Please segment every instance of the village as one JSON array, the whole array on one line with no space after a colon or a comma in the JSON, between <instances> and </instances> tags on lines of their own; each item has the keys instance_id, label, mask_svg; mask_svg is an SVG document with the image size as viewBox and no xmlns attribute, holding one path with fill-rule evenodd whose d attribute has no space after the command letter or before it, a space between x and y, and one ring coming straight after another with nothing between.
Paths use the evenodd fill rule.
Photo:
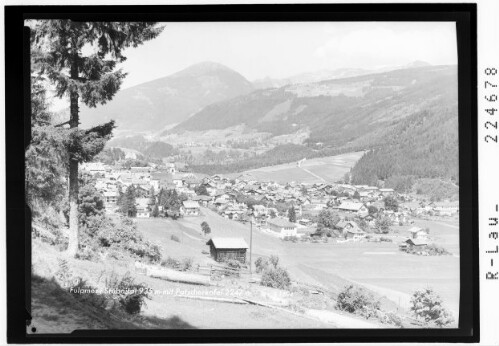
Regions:
<instances>
[{"instance_id":1,"label":"village","mask_svg":"<svg viewBox=\"0 0 499 346\"><path fill-rule=\"evenodd\" d=\"M422 196L396 193L393 189L363 185L315 183L311 184L291 182L284 184L246 180L244 174L231 176L217 175L211 176L190 172L186 164L167 162L162 166L134 167L126 169L104 165L101 161L84 164L82 170L92 175L96 180L95 187L104 196L106 212L115 213L119 208L117 204L119 197L128 187L133 186L137 197L135 201L135 218L165 217L193 217L200 216L202 207L208 208L226 219L247 223L265 233L287 241L328 241L327 237L333 238L338 242L364 241L371 239L371 233L388 234L391 226L411 225L405 242L399 244L402 250L423 248L428 244L430 229L419 226L415 219L422 218L454 216L459 213L458 202L430 202ZM177 210L167 209L160 205L158 196L162 190L174 191L182 197L181 206ZM326 210L333 212L335 216L332 220L324 220Z\"/></svg>"}]
</instances>

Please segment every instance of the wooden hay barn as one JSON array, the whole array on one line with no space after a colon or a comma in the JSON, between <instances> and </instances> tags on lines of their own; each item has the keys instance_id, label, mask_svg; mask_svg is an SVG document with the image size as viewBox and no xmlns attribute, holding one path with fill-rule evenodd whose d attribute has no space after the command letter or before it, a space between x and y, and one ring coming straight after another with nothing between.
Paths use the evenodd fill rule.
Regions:
<instances>
[{"instance_id":1,"label":"wooden hay barn","mask_svg":"<svg viewBox=\"0 0 499 346\"><path fill-rule=\"evenodd\" d=\"M230 260L236 260L242 263L246 263L246 255L248 247L246 243L243 238L228 238L216 237L211 239L205 244L210 246L210 254L216 261L220 262Z\"/></svg>"}]
</instances>

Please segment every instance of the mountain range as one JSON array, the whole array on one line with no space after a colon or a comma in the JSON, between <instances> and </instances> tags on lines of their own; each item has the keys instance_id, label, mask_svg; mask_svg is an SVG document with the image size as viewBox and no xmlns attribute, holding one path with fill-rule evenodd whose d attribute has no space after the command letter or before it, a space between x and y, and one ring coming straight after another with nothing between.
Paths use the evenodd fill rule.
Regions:
<instances>
[{"instance_id":1,"label":"mountain range","mask_svg":"<svg viewBox=\"0 0 499 346\"><path fill-rule=\"evenodd\" d=\"M207 105L232 98L252 92L254 89L253 85L240 74L220 64L211 62L204 62L189 67L177 73L119 91L112 101L96 108L81 107L82 126L86 127L114 119L118 127L118 131L147 132L161 130L169 125L181 122Z\"/></svg>"},{"instance_id":2,"label":"mountain range","mask_svg":"<svg viewBox=\"0 0 499 346\"><path fill-rule=\"evenodd\" d=\"M457 66L425 66L346 78L309 83L288 85L278 88L256 90L251 93L209 105L186 120L163 134L183 132L181 131L205 131L215 129L224 129L243 124L248 128L258 132L270 133L274 136L294 133L301 130L309 130L309 143L321 143L334 147L343 146L347 144L366 145L377 141L387 127L419 111L427 109L441 109L452 106L457 103Z\"/></svg>"},{"instance_id":3,"label":"mountain range","mask_svg":"<svg viewBox=\"0 0 499 346\"><path fill-rule=\"evenodd\" d=\"M136 135L142 131L157 142L151 142L143 136L114 138L110 146L132 147L147 155L170 155L177 149L174 141L180 139L199 146L192 165L197 172L214 173L240 172L249 169L307 158L329 156L348 151L368 151L351 170L351 181L360 184L375 184L381 180L400 191L410 190L419 179L431 179L424 184L436 195L455 195L455 189L459 179L457 129L457 66L432 66L423 62L414 62L409 65L383 72L372 72L360 69L346 69L305 74L291 78L278 87L263 88L257 83L251 83L238 73L220 64L204 63L192 66L176 74L121 91L109 105L82 112L82 119L89 118L100 121L115 119L119 128L128 130ZM206 149L224 142L231 147L240 140L242 144L249 139L260 146L259 153L246 146L238 159L217 157L215 162L207 162ZM443 191L433 188L440 186L439 179L449 181L450 191ZM151 145L150 154L145 152ZM200 138L211 139L200 142Z\"/></svg>"},{"instance_id":4,"label":"mountain range","mask_svg":"<svg viewBox=\"0 0 499 346\"><path fill-rule=\"evenodd\" d=\"M88 127L114 119L118 127L115 134L156 134L175 125L183 122L203 111L205 107L226 101L235 100L240 96L251 95L250 98L260 99L258 89L278 89L287 86L318 83L328 80L364 76L375 73L371 70L356 68L345 68L333 70L321 70L314 72L298 74L284 79L267 79L250 82L239 73L221 64L212 62L203 62L191 66L177 73L119 91L113 100L96 108L88 108L82 104L80 117L83 127ZM428 63L416 61L408 65L400 67L401 69L427 67ZM376 71L389 70L391 68L387 67Z\"/></svg>"},{"instance_id":5,"label":"mountain range","mask_svg":"<svg viewBox=\"0 0 499 346\"><path fill-rule=\"evenodd\" d=\"M394 70L412 68L432 66L429 63L417 60L407 64L399 66L387 66L374 69L352 68L341 68L332 70L326 69L293 75L293 76L281 79L268 77L255 80L252 83L255 88L259 89L276 88L291 84L297 84L310 83L333 79L338 79L358 76L370 74L386 72Z\"/></svg>"}]
</instances>

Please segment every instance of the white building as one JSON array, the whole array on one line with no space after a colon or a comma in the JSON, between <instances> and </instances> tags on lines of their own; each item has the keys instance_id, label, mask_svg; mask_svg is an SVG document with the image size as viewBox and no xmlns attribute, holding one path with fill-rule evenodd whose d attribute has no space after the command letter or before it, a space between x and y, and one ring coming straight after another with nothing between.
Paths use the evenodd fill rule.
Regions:
<instances>
[{"instance_id":1,"label":"white building","mask_svg":"<svg viewBox=\"0 0 499 346\"><path fill-rule=\"evenodd\" d=\"M287 236L297 236L297 225L283 218L277 217L278 218L274 218L267 221L267 228L271 231L278 233L281 238L283 238Z\"/></svg>"}]
</instances>

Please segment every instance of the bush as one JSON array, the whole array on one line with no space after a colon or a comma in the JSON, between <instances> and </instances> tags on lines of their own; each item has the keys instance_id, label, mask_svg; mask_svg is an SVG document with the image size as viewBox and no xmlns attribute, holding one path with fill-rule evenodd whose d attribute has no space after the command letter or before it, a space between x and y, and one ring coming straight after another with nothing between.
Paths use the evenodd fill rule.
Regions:
<instances>
[{"instance_id":1,"label":"bush","mask_svg":"<svg viewBox=\"0 0 499 346\"><path fill-rule=\"evenodd\" d=\"M280 267L273 268L269 267L264 270L262 274L261 283L262 286L271 287L281 289L288 289L290 285L291 281L288 272L284 269Z\"/></svg>"},{"instance_id":2,"label":"bush","mask_svg":"<svg viewBox=\"0 0 499 346\"><path fill-rule=\"evenodd\" d=\"M161 260L161 254L160 247L147 241L139 243L130 243L124 247L132 254L140 258L147 258L151 262L156 263Z\"/></svg>"},{"instance_id":3,"label":"bush","mask_svg":"<svg viewBox=\"0 0 499 346\"><path fill-rule=\"evenodd\" d=\"M241 264L238 260L230 259L225 262L227 265L229 267L233 269L239 269L241 268Z\"/></svg>"},{"instance_id":4,"label":"bush","mask_svg":"<svg viewBox=\"0 0 499 346\"><path fill-rule=\"evenodd\" d=\"M386 217L384 217L376 219L375 224L376 228L378 228L379 229L381 233L385 233L385 234L389 232L390 228L392 225L392 221L390 218Z\"/></svg>"},{"instance_id":5,"label":"bush","mask_svg":"<svg viewBox=\"0 0 499 346\"><path fill-rule=\"evenodd\" d=\"M407 250L407 253L413 254L415 255L430 256L438 256L451 255L451 253L444 248L440 247L435 244L430 244L420 248L418 248L409 246Z\"/></svg>"},{"instance_id":6,"label":"bush","mask_svg":"<svg viewBox=\"0 0 499 346\"><path fill-rule=\"evenodd\" d=\"M349 285L344 288L338 295L337 302L337 309L345 311L352 313L358 314L366 318L369 318L373 316L377 316L377 312L380 308L380 302L375 299L373 295L362 288L354 285Z\"/></svg>"},{"instance_id":7,"label":"bush","mask_svg":"<svg viewBox=\"0 0 499 346\"><path fill-rule=\"evenodd\" d=\"M67 261L68 260L58 258L58 269L55 273L55 277L59 284L63 287L68 287L71 285L74 278L71 270Z\"/></svg>"},{"instance_id":8,"label":"bush","mask_svg":"<svg viewBox=\"0 0 499 346\"><path fill-rule=\"evenodd\" d=\"M183 258L180 260L168 256L166 260L161 262L161 266L181 271L187 271L191 269L192 269L193 263L193 259L190 257Z\"/></svg>"},{"instance_id":9,"label":"bush","mask_svg":"<svg viewBox=\"0 0 499 346\"><path fill-rule=\"evenodd\" d=\"M111 252L115 253L113 258L123 257L115 254L121 251L126 252L135 258L146 259L152 262L159 262L161 258L161 254L160 247L144 239L142 234L137 229L135 224L131 219L124 217L120 219L118 223L114 223L110 217L99 215L88 217L86 225L84 225L80 236L82 245L95 250L104 248L113 249Z\"/></svg>"},{"instance_id":10,"label":"bush","mask_svg":"<svg viewBox=\"0 0 499 346\"><path fill-rule=\"evenodd\" d=\"M436 245L437 244L428 244L425 249L428 253L428 255L433 256L451 255L451 253L444 248Z\"/></svg>"},{"instance_id":11,"label":"bush","mask_svg":"<svg viewBox=\"0 0 499 346\"><path fill-rule=\"evenodd\" d=\"M391 324L401 328L403 328L403 325L402 318L392 312L386 312L388 313L383 312L379 309L377 313L377 318L383 323L387 324Z\"/></svg>"},{"instance_id":12,"label":"bush","mask_svg":"<svg viewBox=\"0 0 499 346\"><path fill-rule=\"evenodd\" d=\"M181 271L187 271L191 269L193 265L193 258L189 257L185 257L187 258L183 258L180 262L180 265L178 269Z\"/></svg>"},{"instance_id":13,"label":"bush","mask_svg":"<svg viewBox=\"0 0 499 346\"><path fill-rule=\"evenodd\" d=\"M418 319L422 319L429 324L434 324L441 327L451 324L454 320L453 315L442 306L442 300L439 295L434 292L431 288L426 288L426 289L415 291L411 299L411 309Z\"/></svg>"},{"instance_id":14,"label":"bush","mask_svg":"<svg viewBox=\"0 0 499 346\"><path fill-rule=\"evenodd\" d=\"M136 314L140 313L141 308L145 303L145 298L150 299L149 294L149 289L144 283L136 284L135 279L128 274L127 272L120 280L117 275L113 273L106 281L106 286L109 290L109 297L114 300L117 301L122 309L129 314Z\"/></svg>"},{"instance_id":15,"label":"bush","mask_svg":"<svg viewBox=\"0 0 499 346\"><path fill-rule=\"evenodd\" d=\"M277 268L279 264L279 257L276 255L271 255L269 259L270 264L275 268Z\"/></svg>"},{"instance_id":16,"label":"bush","mask_svg":"<svg viewBox=\"0 0 499 346\"><path fill-rule=\"evenodd\" d=\"M256 261L255 262L255 269L257 273L263 272L269 265L270 263L269 259L264 257L258 257Z\"/></svg>"},{"instance_id":17,"label":"bush","mask_svg":"<svg viewBox=\"0 0 499 346\"><path fill-rule=\"evenodd\" d=\"M298 237L296 236L286 236L281 239L284 241L290 241L296 243L298 241Z\"/></svg>"},{"instance_id":18,"label":"bush","mask_svg":"<svg viewBox=\"0 0 499 346\"><path fill-rule=\"evenodd\" d=\"M175 235L171 235L170 239L173 241L178 242L180 242L179 238Z\"/></svg>"},{"instance_id":19,"label":"bush","mask_svg":"<svg viewBox=\"0 0 499 346\"><path fill-rule=\"evenodd\" d=\"M170 268L177 269L180 265L180 261L177 260L169 256L167 256L169 257L165 260L161 262L161 266Z\"/></svg>"},{"instance_id":20,"label":"bush","mask_svg":"<svg viewBox=\"0 0 499 346\"><path fill-rule=\"evenodd\" d=\"M97 260L99 258L96 250L87 246L83 246L85 247L80 248L76 254L75 257L76 259L93 261Z\"/></svg>"}]
</instances>

